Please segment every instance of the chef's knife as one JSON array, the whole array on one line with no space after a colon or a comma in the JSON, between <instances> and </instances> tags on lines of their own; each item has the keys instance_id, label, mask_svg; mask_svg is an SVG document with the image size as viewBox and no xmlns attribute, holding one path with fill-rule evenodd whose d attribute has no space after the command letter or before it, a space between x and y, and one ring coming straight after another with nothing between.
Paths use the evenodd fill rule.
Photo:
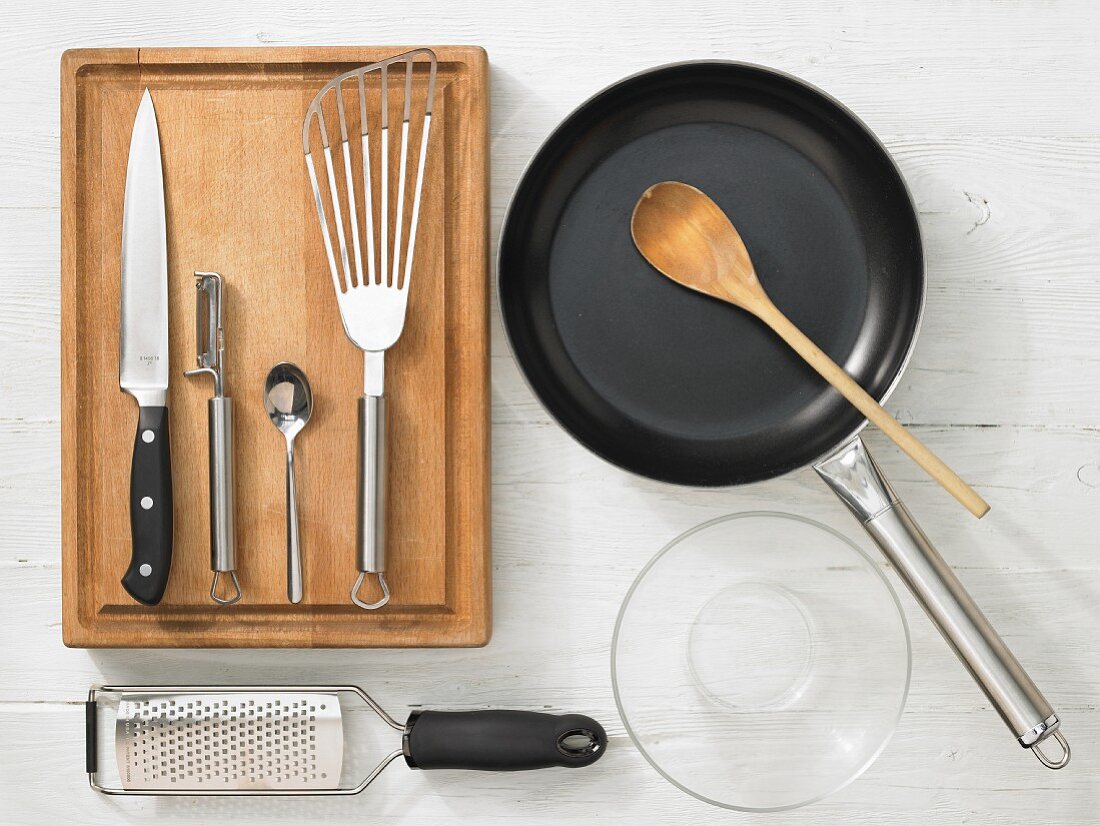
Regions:
<instances>
[{"instance_id":1,"label":"chef's knife","mask_svg":"<svg viewBox=\"0 0 1100 826\"><path fill-rule=\"evenodd\" d=\"M172 558L173 512L167 396L169 371L166 224L161 152L156 116L148 88L141 99L133 127L126 176L121 258L120 387L136 399L139 409L130 480L131 562L121 582L130 595L144 604L155 605L161 600L168 580Z\"/></svg>"}]
</instances>

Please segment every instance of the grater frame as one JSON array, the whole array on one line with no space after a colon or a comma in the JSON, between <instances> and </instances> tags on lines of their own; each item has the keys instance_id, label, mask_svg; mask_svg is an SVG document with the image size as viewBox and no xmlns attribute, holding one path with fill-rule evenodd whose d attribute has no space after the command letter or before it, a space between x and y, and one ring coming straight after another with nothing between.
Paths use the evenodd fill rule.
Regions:
<instances>
[{"instance_id":1,"label":"grater frame","mask_svg":"<svg viewBox=\"0 0 1100 826\"><path fill-rule=\"evenodd\" d=\"M189 789L127 789L120 786L104 786L98 780L98 734L97 725L100 694L162 696L184 694L204 695L223 694L297 694L318 693L331 694L337 697L343 693L354 694L391 728L405 733L406 727L396 721L363 690L353 685L162 685L154 686L132 685L120 686L102 685L91 687L85 704L86 732L86 769L90 787L102 794L124 796L218 796L251 797L276 796L345 796L359 794L393 761L404 754L403 748L396 749L382 758L378 764L354 787L339 787L331 789L213 789L209 788Z\"/></svg>"}]
</instances>

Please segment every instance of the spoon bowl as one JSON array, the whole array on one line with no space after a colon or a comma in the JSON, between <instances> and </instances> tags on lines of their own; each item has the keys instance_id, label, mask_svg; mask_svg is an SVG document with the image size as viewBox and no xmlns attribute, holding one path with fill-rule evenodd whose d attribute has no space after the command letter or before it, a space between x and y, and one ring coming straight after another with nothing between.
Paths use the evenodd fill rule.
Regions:
<instances>
[{"instance_id":1,"label":"spoon bowl","mask_svg":"<svg viewBox=\"0 0 1100 826\"><path fill-rule=\"evenodd\" d=\"M304 373L297 365L287 362L282 362L272 367L266 377L264 391L264 404L266 412L274 425L290 442L308 424L313 408L313 398L310 385Z\"/></svg>"},{"instance_id":2,"label":"spoon bowl","mask_svg":"<svg viewBox=\"0 0 1100 826\"><path fill-rule=\"evenodd\" d=\"M289 601L296 604L303 600L304 590L296 494L296 484L293 443L295 438L308 423L313 409L313 398L310 385L304 373L297 365L282 361L271 368L265 381L264 392L264 405L270 419L286 440L287 556L287 593Z\"/></svg>"}]
</instances>

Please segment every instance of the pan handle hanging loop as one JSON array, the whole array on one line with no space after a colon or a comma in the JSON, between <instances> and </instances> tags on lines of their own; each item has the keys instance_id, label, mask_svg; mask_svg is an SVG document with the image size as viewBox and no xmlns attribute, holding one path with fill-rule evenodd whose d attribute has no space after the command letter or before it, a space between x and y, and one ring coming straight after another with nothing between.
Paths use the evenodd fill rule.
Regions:
<instances>
[{"instance_id":1,"label":"pan handle hanging loop","mask_svg":"<svg viewBox=\"0 0 1100 826\"><path fill-rule=\"evenodd\" d=\"M856 438L813 467L853 513L896 570L914 596L1024 748L1031 748L1044 765L1055 770L1066 765L1069 759L1069 747L1059 729L1060 722L1057 715L965 589L950 566L941 557L886 480L860 438ZM1064 747L1062 761L1051 761L1036 746L1052 735Z\"/></svg>"},{"instance_id":2,"label":"pan handle hanging loop","mask_svg":"<svg viewBox=\"0 0 1100 826\"><path fill-rule=\"evenodd\" d=\"M1062 750L1062 756L1057 760L1053 760L1048 757L1040 747L1039 742L1032 746L1031 750L1042 764L1050 769L1057 770L1066 766L1070 759L1070 748L1068 743L1061 731L1055 730L1051 736L1058 742Z\"/></svg>"}]
</instances>

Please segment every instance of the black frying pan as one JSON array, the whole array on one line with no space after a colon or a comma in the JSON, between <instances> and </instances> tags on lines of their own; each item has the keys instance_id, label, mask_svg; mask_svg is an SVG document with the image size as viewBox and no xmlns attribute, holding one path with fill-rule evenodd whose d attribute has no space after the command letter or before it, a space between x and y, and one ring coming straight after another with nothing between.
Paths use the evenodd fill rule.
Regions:
<instances>
[{"instance_id":1,"label":"black frying pan","mask_svg":"<svg viewBox=\"0 0 1100 826\"><path fill-rule=\"evenodd\" d=\"M688 485L736 485L783 474L820 457L861 426L864 418L757 319L657 276L633 245L629 230L630 215L640 194L656 181L677 180L702 188L731 217L746 243L766 290L789 318L876 398L885 396L907 360L921 317L925 270L916 216L899 173L880 143L854 117L820 93L788 77L753 67L721 63L680 64L631 78L600 93L566 120L534 158L512 202L500 246L500 297L508 335L536 394L560 423L588 448L621 467L650 477Z\"/></svg>"},{"instance_id":2,"label":"black frying pan","mask_svg":"<svg viewBox=\"0 0 1100 826\"><path fill-rule=\"evenodd\" d=\"M794 78L759 67L725 61L671 65L633 76L602 91L571 114L538 151L515 192L502 231L498 260L500 304L512 349L535 394L566 430L592 451L627 470L659 480L694 486L734 485L770 478L811 464L845 501L888 556L1024 746L1033 746L1053 732L1059 720L892 492L857 436L866 420L761 322L744 312L680 286L653 271L632 243L629 219L638 197L653 183L675 179L701 188L728 214L745 241L765 290L783 312L875 398L885 399L908 361L923 313L924 269L918 222L903 179L886 150L865 125L835 100Z\"/></svg>"}]
</instances>

